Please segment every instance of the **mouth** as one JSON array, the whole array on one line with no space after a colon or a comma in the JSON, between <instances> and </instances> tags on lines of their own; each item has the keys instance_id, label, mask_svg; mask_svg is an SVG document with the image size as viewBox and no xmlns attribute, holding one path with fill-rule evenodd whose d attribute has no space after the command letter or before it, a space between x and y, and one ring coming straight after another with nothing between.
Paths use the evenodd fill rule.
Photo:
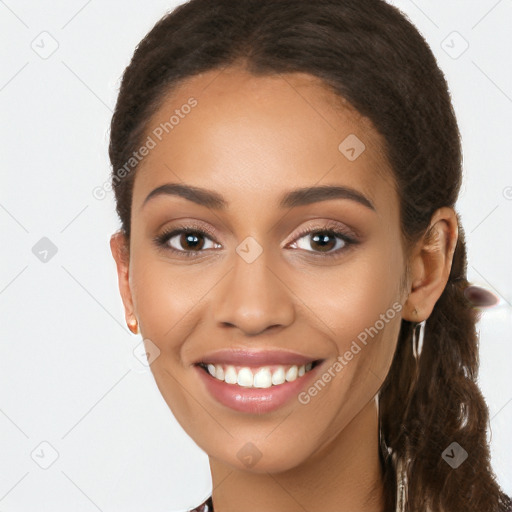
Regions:
<instances>
[{"instance_id":1,"label":"mouth","mask_svg":"<svg viewBox=\"0 0 512 512\"><path fill-rule=\"evenodd\" d=\"M302 356L299 363L295 357L295 364L256 364L253 360L251 365L246 362L243 366L219 362L214 363L198 362L192 365L207 397L212 398L216 403L235 411L259 416L276 411L282 407L291 406L294 398L299 399L301 394L318 376L327 361L326 359L308 360Z\"/></svg>"},{"instance_id":2,"label":"mouth","mask_svg":"<svg viewBox=\"0 0 512 512\"><path fill-rule=\"evenodd\" d=\"M239 365L201 362L194 364L210 376L217 380L233 386L238 386L246 388L271 388L280 386L288 382L292 382L300 378L311 371L324 361L324 359L318 359L302 364L291 364L285 365L279 364L254 366L256 365Z\"/></svg>"}]
</instances>

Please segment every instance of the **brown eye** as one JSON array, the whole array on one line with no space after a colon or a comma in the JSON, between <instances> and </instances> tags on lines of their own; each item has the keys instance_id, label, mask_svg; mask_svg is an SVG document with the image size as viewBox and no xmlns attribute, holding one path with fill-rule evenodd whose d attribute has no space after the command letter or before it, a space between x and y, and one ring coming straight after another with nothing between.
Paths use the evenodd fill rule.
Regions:
<instances>
[{"instance_id":1,"label":"brown eye","mask_svg":"<svg viewBox=\"0 0 512 512\"><path fill-rule=\"evenodd\" d=\"M200 250L204 247L204 238L200 234L198 235L192 232L185 232L179 235L179 245L185 249ZM172 237L175 238L177 237Z\"/></svg>"},{"instance_id":2,"label":"brown eye","mask_svg":"<svg viewBox=\"0 0 512 512\"><path fill-rule=\"evenodd\" d=\"M214 248L215 244L207 232L191 227L174 229L164 233L155 238L157 245L178 254L188 256L194 256L198 255L203 251L209 249Z\"/></svg>"},{"instance_id":3,"label":"brown eye","mask_svg":"<svg viewBox=\"0 0 512 512\"><path fill-rule=\"evenodd\" d=\"M332 234L322 234L322 232L318 232L311 235L311 246L316 249L322 252L328 252L333 249L336 245L336 236Z\"/></svg>"},{"instance_id":4,"label":"brown eye","mask_svg":"<svg viewBox=\"0 0 512 512\"><path fill-rule=\"evenodd\" d=\"M338 229L334 229L329 226L324 228L308 229L300 233L293 245L317 256L326 257L337 256L348 249L359 242ZM300 242L303 238L306 242Z\"/></svg>"}]
</instances>

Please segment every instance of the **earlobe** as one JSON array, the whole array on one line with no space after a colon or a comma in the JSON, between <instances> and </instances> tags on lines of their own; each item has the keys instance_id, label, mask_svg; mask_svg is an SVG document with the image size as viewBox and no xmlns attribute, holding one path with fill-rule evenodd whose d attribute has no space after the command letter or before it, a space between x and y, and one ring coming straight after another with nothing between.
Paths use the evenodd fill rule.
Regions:
<instances>
[{"instance_id":1,"label":"earlobe","mask_svg":"<svg viewBox=\"0 0 512 512\"><path fill-rule=\"evenodd\" d=\"M135 314L129 280L129 264L130 260L129 253L129 242L126 236L121 231L117 231L110 239L110 244L111 252L116 264L118 279L118 284L125 311L125 320L131 331L135 333L133 329L129 327L134 324Z\"/></svg>"},{"instance_id":2,"label":"earlobe","mask_svg":"<svg viewBox=\"0 0 512 512\"><path fill-rule=\"evenodd\" d=\"M421 322L430 316L435 305L442 293L448 281L458 237L458 223L455 211L449 207L441 207L432 216L430 224L424 236L418 243L412 254L410 266L411 270L411 289L403 310L402 318L412 322Z\"/></svg>"}]
</instances>

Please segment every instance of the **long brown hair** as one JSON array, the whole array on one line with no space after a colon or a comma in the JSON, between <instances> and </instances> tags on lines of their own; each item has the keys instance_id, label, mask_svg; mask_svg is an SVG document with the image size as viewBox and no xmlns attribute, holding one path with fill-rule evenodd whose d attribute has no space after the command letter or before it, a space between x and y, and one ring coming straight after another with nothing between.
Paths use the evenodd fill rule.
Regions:
<instances>
[{"instance_id":1,"label":"long brown hair","mask_svg":"<svg viewBox=\"0 0 512 512\"><path fill-rule=\"evenodd\" d=\"M123 232L129 238L134 172L118 173L143 141L150 116L157 110L167 92L195 74L242 62L255 75L302 72L313 74L365 116L385 138L385 154L391 166L400 199L400 221L406 251L425 234L434 211L443 206L454 207L462 180L460 135L445 78L424 38L398 9L380 0L191 0L165 15L141 41L124 73L111 126L109 153L112 165L112 182ZM387 511L396 509L396 460L402 461L407 475L408 512L503 512L511 506L511 499L500 490L492 470L487 439L488 409L476 382L479 363L476 323L479 313L465 297L467 260L464 233L459 219L459 235L449 281L426 323L423 347L418 364L413 356L411 338L415 324L403 319L396 352L388 375L378 394ZM469 456L456 469L447 463L442 453L455 441Z\"/></svg>"}]
</instances>

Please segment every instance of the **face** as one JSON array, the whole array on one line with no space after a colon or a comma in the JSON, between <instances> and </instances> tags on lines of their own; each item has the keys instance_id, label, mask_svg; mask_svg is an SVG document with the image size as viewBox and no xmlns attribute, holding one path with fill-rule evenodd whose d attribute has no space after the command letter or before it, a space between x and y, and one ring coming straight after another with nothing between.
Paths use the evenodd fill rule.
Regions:
<instances>
[{"instance_id":1,"label":"face","mask_svg":"<svg viewBox=\"0 0 512 512\"><path fill-rule=\"evenodd\" d=\"M197 75L169 94L149 123L146 134L156 143L138 166L134 182L129 249L125 278L119 277L126 312L136 316L149 353L159 353L150 366L161 393L181 426L208 455L242 469L248 469L240 454L250 441L263 456L251 471L283 471L303 463L345 427L375 397L389 370L400 329L404 264L400 235L398 199L383 150L383 141L372 125L314 78L305 74L256 77L236 67ZM218 401L210 392L207 372L194 364L219 349L286 350L323 362L293 382L293 395L272 410L240 411ZM170 187L148 197L152 191L168 184L198 187L224 201L205 203L199 196L173 194ZM281 204L292 191L323 186L323 192L306 192Z\"/></svg>"}]
</instances>

